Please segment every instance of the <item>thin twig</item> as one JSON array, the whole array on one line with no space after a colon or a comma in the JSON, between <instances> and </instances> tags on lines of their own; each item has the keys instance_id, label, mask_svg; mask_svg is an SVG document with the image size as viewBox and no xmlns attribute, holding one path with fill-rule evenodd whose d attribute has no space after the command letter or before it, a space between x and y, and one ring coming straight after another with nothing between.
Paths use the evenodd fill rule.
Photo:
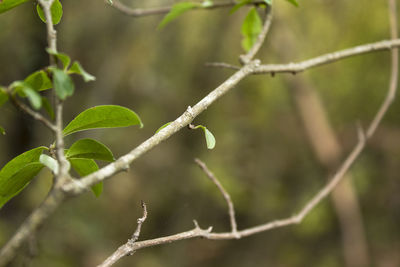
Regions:
<instances>
[{"instance_id":1,"label":"thin twig","mask_svg":"<svg viewBox=\"0 0 400 267\"><path fill-rule=\"evenodd\" d=\"M239 61L243 64L245 64L251 61L260 49L263 44L268 33L272 22L273 15L272 6L268 5L266 11L266 15L264 23L262 30L259 35L258 34L257 40L254 44L246 54L239 57Z\"/></svg>"},{"instance_id":2,"label":"thin twig","mask_svg":"<svg viewBox=\"0 0 400 267\"><path fill-rule=\"evenodd\" d=\"M42 123L47 127L54 132L56 131L56 127L54 124L41 114L40 113L33 110L28 106L23 103L17 98L11 94L9 94L9 98L14 105L15 106L22 111L26 113L36 120L40 121Z\"/></svg>"},{"instance_id":3,"label":"thin twig","mask_svg":"<svg viewBox=\"0 0 400 267\"><path fill-rule=\"evenodd\" d=\"M217 186L224 198L228 206L228 213L230 218L230 222L232 234L236 235L237 238L240 238L237 231L237 223L235 217L235 212L233 203L229 194L211 171L207 168L206 164L199 159L196 158L194 161L203 171L210 180Z\"/></svg>"},{"instance_id":4,"label":"thin twig","mask_svg":"<svg viewBox=\"0 0 400 267\"><path fill-rule=\"evenodd\" d=\"M295 74L306 70L312 68L319 66L328 64L346 58L368 53L385 50L389 50L400 46L400 39L395 39L391 40L386 40L362 45L331 53L323 55L296 63L280 64L271 64L261 65L255 69L254 74L279 73L290 73Z\"/></svg>"},{"instance_id":5,"label":"thin twig","mask_svg":"<svg viewBox=\"0 0 400 267\"><path fill-rule=\"evenodd\" d=\"M107 267L111 266L123 257L129 255L134 255L132 254L136 251L132 249L132 248L139 237L142 225L145 221L147 217L147 209L146 204L142 201L141 205L143 209L143 216L137 220L137 227L134 233L131 238L125 244L120 247L109 257L102 263L97 267Z\"/></svg>"},{"instance_id":6,"label":"thin twig","mask_svg":"<svg viewBox=\"0 0 400 267\"><path fill-rule=\"evenodd\" d=\"M141 205L143 209L143 216L137 220L137 228L132 236L132 237L129 241L132 243L136 242L139 237L141 231L141 227L144 222L147 218L147 207L145 203L142 200Z\"/></svg>"},{"instance_id":7,"label":"thin twig","mask_svg":"<svg viewBox=\"0 0 400 267\"><path fill-rule=\"evenodd\" d=\"M169 13L171 10L172 6L154 8L150 8L146 9L138 8L137 9L131 8L122 3L118 0L113 0L111 6L123 13L123 14L134 17L140 17L154 15L160 15ZM195 7L192 9L213 9L231 7L237 4L235 1L226 1L228 2L215 3L209 6L205 7ZM250 5L256 5L265 4L265 2L263 1L254 1L254 2L247 4ZM106 3L109 3L109 0L105 0Z\"/></svg>"}]
</instances>

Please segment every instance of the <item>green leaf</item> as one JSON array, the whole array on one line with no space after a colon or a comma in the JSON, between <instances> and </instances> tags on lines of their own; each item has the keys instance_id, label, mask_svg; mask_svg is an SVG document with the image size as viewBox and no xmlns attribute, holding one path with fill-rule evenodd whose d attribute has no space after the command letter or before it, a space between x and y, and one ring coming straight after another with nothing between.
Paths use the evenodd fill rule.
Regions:
<instances>
[{"instance_id":1,"label":"green leaf","mask_svg":"<svg viewBox=\"0 0 400 267\"><path fill-rule=\"evenodd\" d=\"M205 126L199 125L197 126L195 126L194 129L196 129L200 128L204 131L207 147L208 149L212 149L214 148L216 144L216 140L214 136Z\"/></svg>"},{"instance_id":2,"label":"green leaf","mask_svg":"<svg viewBox=\"0 0 400 267\"><path fill-rule=\"evenodd\" d=\"M82 66L81 66L79 62L75 61L72 65L71 67L68 71L69 74L76 74L81 75L85 82L94 81L96 78L92 75L85 71Z\"/></svg>"},{"instance_id":3,"label":"green leaf","mask_svg":"<svg viewBox=\"0 0 400 267\"><path fill-rule=\"evenodd\" d=\"M28 76L24 81L26 83L33 89L37 91L41 91L46 90L52 88L52 84L51 81L47 75L45 71L41 70L39 71L37 71Z\"/></svg>"},{"instance_id":4,"label":"green leaf","mask_svg":"<svg viewBox=\"0 0 400 267\"><path fill-rule=\"evenodd\" d=\"M39 162L39 158L43 151L48 149L45 147L39 147L28 151L21 154L10 161L0 170L0 208L10 199L19 193L32 179L42 168L44 166Z\"/></svg>"},{"instance_id":5,"label":"green leaf","mask_svg":"<svg viewBox=\"0 0 400 267\"><path fill-rule=\"evenodd\" d=\"M91 159L75 158L70 158L69 160L73 169L82 177L86 176L98 170L98 166L95 161ZM92 185L92 190L96 197L100 196L103 190L103 182L101 182L97 184L93 186Z\"/></svg>"},{"instance_id":6,"label":"green leaf","mask_svg":"<svg viewBox=\"0 0 400 267\"><path fill-rule=\"evenodd\" d=\"M265 3L269 5L272 5L272 0L264 0Z\"/></svg>"},{"instance_id":7,"label":"green leaf","mask_svg":"<svg viewBox=\"0 0 400 267\"><path fill-rule=\"evenodd\" d=\"M297 0L285 0L287 1L293 5L297 7L300 5L298 3Z\"/></svg>"},{"instance_id":8,"label":"green leaf","mask_svg":"<svg viewBox=\"0 0 400 267\"><path fill-rule=\"evenodd\" d=\"M52 71L53 75L53 82L55 91L57 95L61 100L65 100L68 96L72 96L74 92L74 85L72 80L70 76L62 70L53 67L53 68L49 69Z\"/></svg>"},{"instance_id":9,"label":"green leaf","mask_svg":"<svg viewBox=\"0 0 400 267\"><path fill-rule=\"evenodd\" d=\"M81 139L74 143L68 150L66 154L66 158L83 158L101 160L113 162L115 159L113 155L109 148L108 148L103 144L93 139Z\"/></svg>"},{"instance_id":10,"label":"green leaf","mask_svg":"<svg viewBox=\"0 0 400 267\"><path fill-rule=\"evenodd\" d=\"M164 128L171 124L173 122L170 122L166 123L156 130L158 131L154 132L157 133L163 129Z\"/></svg>"},{"instance_id":11,"label":"green leaf","mask_svg":"<svg viewBox=\"0 0 400 267\"><path fill-rule=\"evenodd\" d=\"M50 103L46 97L42 97L42 104L44 108L49 115L51 119L54 119L55 118L55 114L53 109Z\"/></svg>"},{"instance_id":12,"label":"green leaf","mask_svg":"<svg viewBox=\"0 0 400 267\"><path fill-rule=\"evenodd\" d=\"M241 28L241 32L243 36L242 45L245 51L249 51L250 49L254 44L257 40L257 38L262 29L262 22L257 11L255 7L253 7L249 12L244 21Z\"/></svg>"},{"instance_id":13,"label":"green leaf","mask_svg":"<svg viewBox=\"0 0 400 267\"><path fill-rule=\"evenodd\" d=\"M3 135L7 134L6 133L4 128L0 126L0 133Z\"/></svg>"},{"instance_id":14,"label":"green leaf","mask_svg":"<svg viewBox=\"0 0 400 267\"><path fill-rule=\"evenodd\" d=\"M59 171L59 165L57 161L53 158L47 155L43 154L41 155L40 156L39 161L44 165L50 169L55 175L57 175Z\"/></svg>"},{"instance_id":15,"label":"green leaf","mask_svg":"<svg viewBox=\"0 0 400 267\"><path fill-rule=\"evenodd\" d=\"M8 100L8 96L6 92L5 88L0 87L0 107Z\"/></svg>"},{"instance_id":16,"label":"green leaf","mask_svg":"<svg viewBox=\"0 0 400 267\"><path fill-rule=\"evenodd\" d=\"M49 54L54 56L59 60L60 60L63 66L63 67L64 72L69 66L71 61L70 57L68 55L64 53L57 52L48 48L46 50Z\"/></svg>"},{"instance_id":17,"label":"green leaf","mask_svg":"<svg viewBox=\"0 0 400 267\"><path fill-rule=\"evenodd\" d=\"M24 3L30 1L28 0L4 0L0 1L0 14L5 12L11 9Z\"/></svg>"},{"instance_id":18,"label":"green leaf","mask_svg":"<svg viewBox=\"0 0 400 267\"><path fill-rule=\"evenodd\" d=\"M2 183L0 181L0 209L8 201L15 196L25 188L33 178L35 176L39 173L43 166L40 162L33 162L35 163L30 163L21 168L6 181Z\"/></svg>"},{"instance_id":19,"label":"green leaf","mask_svg":"<svg viewBox=\"0 0 400 267\"><path fill-rule=\"evenodd\" d=\"M215 147L216 141L214 135L206 128L204 128L204 132L207 145L208 150L209 149L213 149Z\"/></svg>"},{"instance_id":20,"label":"green leaf","mask_svg":"<svg viewBox=\"0 0 400 267\"><path fill-rule=\"evenodd\" d=\"M27 97L31 105L34 109L38 110L41 108L42 104L42 99L38 92L31 88L32 87L24 86L22 89L22 91Z\"/></svg>"},{"instance_id":21,"label":"green leaf","mask_svg":"<svg viewBox=\"0 0 400 267\"><path fill-rule=\"evenodd\" d=\"M86 110L81 113L76 117L67 125L63 131L64 137L75 132L91 129L100 128L106 128L125 127L135 125L140 125L140 127L144 127L139 117L136 113L129 109L121 106L115 105L104 105L102 106L97 106L90 108Z\"/></svg>"},{"instance_id":22,"label":"green leaf","mask_svg":"<svg viewBox=\"0 0 400 267\"><path fill-rule=\"evenodd\" d=\"M200 8L203 6L199 3L187 2L182 2L173 5L169 13L167 14L166 15L161 22L158 27L158 29L162 29L164 27L173 20L175 19L182 14L189 10L196 8Z\"/></svg>"},{"instance_id":23,"label":"green leaf","mask_svg":"<svg viewBox=\"0 0 400 267\"><path fill-rule=\"evenodd\" d=\"M55 0L52 5L51 8L51 13L53 25L54 25L58 24L61 20L63 13L62 5L61 4L59 0ZM38 3L36 7L37 8L37 12L41 20L46 23L46 20L43 9L42 8Z\"/></svg>"},{"instance_id":24,"label":"green leaf","mask_svg":"<svg viewBox=\"0 0 400 267\"><path fill-rule=\"evenodd\" d=\"M249 4L250 2L251 4L251 0L243 0L239 2L230 10L230 14L233 14L234 13L242 7Z\"/></svg>"}]
</instances>

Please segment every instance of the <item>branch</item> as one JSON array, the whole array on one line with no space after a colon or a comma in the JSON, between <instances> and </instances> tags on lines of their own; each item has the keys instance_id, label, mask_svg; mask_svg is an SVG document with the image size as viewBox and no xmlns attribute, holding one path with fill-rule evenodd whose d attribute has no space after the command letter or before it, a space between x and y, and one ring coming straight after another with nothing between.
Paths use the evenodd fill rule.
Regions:
<instances>
[{"instance_id":1,"label":"branch","mask_svg":"<svg viewBox=\"0 0 400 267\"><path fill-rule=\"evenodd\" d=\"M136 251L131 249L132 248L139 237L141 229L142 224L143 224L147 217L147 209L146 205L142 200L143 216L137 220L137 228L132 236L132 238L128 240L125 244L120 247L109 257L101 264L97 266L100 267L107 267L111 266L123 257L129 255L134 255L132 254Z\"/></svg>"},{"instance_id":2,"label":"branch","mask_svg":"<svg viewBox=\"0 0 400 267\"><path fill-rule=\"evenodd\" d=\"M118 0L113 0L111 6L126 15L134 17L140 17L154 15L159 15L166 14L170 12L172 8L172 6L153 8L143 9L137 8L139 9L134 9L129 7L122 3ZM210 6L206 7L196 7L192 9L213 9L231 7L237 4L235 1L226 1L228 2L215 3ZM248 5L256 5L265 4L265 2L263 1L255 1L251 3L248 3ZM105 0L106 3L109 3L109 0Z\"/></svg>"},{"instance_id":3,"label":"branch","mask_svg":"<svg viewBox=\"0 0 400 267\"><path fill-rule=\"evenodd\" d=\"M54 132L56 131L56 127L54 124L41 114L40 113L33 110L28 106L23 103L17 98L13 95L7 90L7 91L9 98L15 107L16 107L23 112L29 115L34 119L39 121L45 125L48 128Z\"/></svg>"},{"instance_id":4,"label":"branch","mask_svg":"<svg viewBox=\"0 0 400 267\"><path fill-rule=\"evenodd\" d=\"M240 56L239 59L242 64L245 64L251 61L257 53L263 44L266 37L269 31L272 20L273 15L272 8L269 4L267 7L266 14L265 22L264 23L263 28L260 34L258 35L256 43L251 47L247 54L243 55Z\"/></svg>"},{"instance_id":5,"label":"branch","mask_svg":"<svg viewBox=\"0 0 400 267\"><path fill-rule=\"evenodd\" d=\"M218 180L214 175L207 167L205 163L198 159L195 159L195 163L199 165L199 166L204 172L207 176L218 188L219 189L228 205L228 212L230 219L231 231L237 238L241 237L238 234L237 229L237 225L235 217L235 213L234 206L229 194L227 192Z\"/></svg>"},{"instance_id":6,"label":"branch","mask_svg":"<svg viewBox=\"0 0 400 267\"><path fill-rule=\"evenodd\" d=\"M350 57L354 56L378 51L387 50L400 46L400 39L395 39L391 40L386 40L378 42L366 44L335 52L316 57L311 59L296 63L282 64L273 64L261 65L257 67L253 73L256 74L265 74L269 73L273 74L278 73L290 73L295 74L304 71L308 69L327 64L331 63Z\"/></svg>"}]
</instances>

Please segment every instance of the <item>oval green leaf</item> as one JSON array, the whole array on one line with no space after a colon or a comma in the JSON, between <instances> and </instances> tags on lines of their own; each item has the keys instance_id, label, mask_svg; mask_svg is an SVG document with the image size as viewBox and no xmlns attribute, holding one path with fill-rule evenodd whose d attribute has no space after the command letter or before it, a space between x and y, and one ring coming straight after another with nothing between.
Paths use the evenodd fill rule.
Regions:
<instances>
[{"instance_id":1,"label":"oval green leaf","mask_svg":"<svg viewBox=\"0 0 400 267\"><path fill-rule=\"evenodd\" d=\"M73 169L82 177L86 176L98 170L98 166L95 161L91 159L77 158L70 158L69 160ZM100 196L103 190L103 182L98 183L93 186L92 185L92 190L96 197Z\"/></svg>"},{"instance_id":2,"label":"oval green leaf","mask_svg":"<svg viewBox=\"0 0 400 267\"><path fill-rule=\"evenodd\" d=\"M2 13L7 11L24 3L30 1L28 0L4 0L0 1L0 13Z\"/></svg>"},{"instance_id":3,"label":"oval green leaf","mask_svg":"<svg viewBox=\"0 0 400 267\"><path fill-rule=\"evenodd\" d=\"M241 30L242 36L243 34L242 46L245 51L249 51L250 49L254 44L257 40L258 36L262 29L262 22L260 17L255 7L254 7L252 8L251 8L242 25Z\"/></svg>"},{"instance_id":4,"label":"oval green leaf","mask_svg":"<svg viewBox=\"0 0 400 267\"><path fill-rule=\"evenodd\" d=\"M53 82L55 91L57 95L61 100L65 100L68 97L73 95L75 87L71 78L67 73L62 70L55 68L51 68L51 70L53 74Z\"/></svg>"},{"instance_id":5,"label":"oval green leaf","mask_svg":"<svg viewBox=\"0 0 400 267\"><path fill-rule=\"evenodd\" d=\"M214 148L216 144L216 140L214 136L208 129L204 127L203 129L204 129L205 136L207 147L208 149L212 149Z\"/></svg>"},{"instance_id":6,"label":"oval green leaf","mask_svg":"<svg viewBox=\"0 0 400 267\"><path fill-rule=\"evenodd\" d=\"M59 0L55 0L52 5L51 8L51 13L53 25L54 25L58 24L61 20L63 13L62 5L61 4ZM37 8L37 12L41 20L46 23L46 20L43 9L42 8L38 3L36 7Z\"/></svg>"},{"instance_id":7,"label":"oval green leaf","mask_svg":"<svg viewBox=\"0 0 400 267\"><path fill-rule=\"evenodd\" d=\"M97 106L90 108L86 110L81 113L68 124L63 131L64 136L80 131L91 129L102 128L109 128L124 127L136 125L140 125L140 127L144 127L138 115L133 111L127 108L121 106L115 105L104 105L102 106Z\"/></svg>"},{"instance_id":8,"label":"oval green leaf","mask_svg":"<svg viewBox=\"0 0 400 267\"><path fill-rule=\"evenodd\" d=\"M0 134L5 135L6 133L4 128L0 126Z\"/></svg>"},{"instance_id":9,"label":"oval green leaf","mask_svg":"<svg viewBox=\"0 0 400 267\"><path fill-rule=\"evenodd\" d=\"M40 156L44 150L48 150L46 147L39 147L28 151L16 157L7 163L0 171L0 208L10 199L19 193L32 179L44 166L39 161Z\"/></svg>"},{"instance_id":10,"label":"oval green leaf","mask_svg":"<svg viewBox=\"0 0 400 267\"><path fill-rule=\"evenodd\" d=\"M66 154L66 158L81 158L94 159L98 160L111 161L109 162L116 161L112 153L109 148L108 148L103 144L93 139L81 139L74 143L68 150Z\"/></svg>"}]
</instances>

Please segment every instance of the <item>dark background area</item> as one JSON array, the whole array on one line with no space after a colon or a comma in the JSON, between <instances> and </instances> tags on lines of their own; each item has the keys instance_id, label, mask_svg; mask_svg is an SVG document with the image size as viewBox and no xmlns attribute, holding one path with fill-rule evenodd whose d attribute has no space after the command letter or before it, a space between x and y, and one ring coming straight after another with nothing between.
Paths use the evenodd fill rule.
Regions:
<instances>
[{"instance_id":1,"label":"dark background area","mask_svg":"<svg viewBox=\"0 0 400 267\"><path fill-rule=\"evenodd\" d=\"M385 51L352 58L310 70L297 75L253 76L246 79L197 118L193 123L206 125L216 137L217 144L214 150L207 150L202 132L184 129L133 163L128 172L119 174L105 182L104 192L98 199L90 192L65 202L31 242L38 251L30 266L96 266L128 239L136 228L136 219L142 215L140 200L147 202L149 214L141 232L140 241L193 229L193 218L203 227L213 226L214 231L230 231L226 204L217 189L193 162L196 157L204 161L230 193L235 204L239 229L292 215L302 207L324 184L331 173L319 165L309 144L293 103L289 86L303 76L315 87L346 153L350 151L357 141L355 122L367 126L384 97L389 83L390 53ZM163 16L132 18L124 15L100 1L63 1L64 16L57 28L59 50L80 61L86 70L97 77L96 81L87 84L75 76L76 94L65 103L65 123L84 110L94 105L115 104L129 107L139 114L145 126L142 130L136 127L90 131L66 137L67 146L82 137L96 138L111 148L116 157L125 154L149 137L163 124L176 118L232 74L231 70L204 67L205 62L225 62L236 64L242 51L240 29L247 7L230 16L229 9L188 12L162 30L156 29ZM194 239L142 250L120 261L116 266L156 267L161 266L344 266L338 221L330 201L326 198L301 224L267 232L239 240L217 241ZM264 63L282 63L295 62L348 47L389 38L387 1L302 0L298 9L283 0L275 0L274 20L265 44L257 56ZM372 266L400 266L400 183L398 174L400 159L400 106L397 98L376 134L351 170L363 218ZM34 4L29 2L0 16L0 85L8 85L47 65L45 24L37 17ZM25 150L54 142L51 133L39 123L7 104L0 109L0 123L8 133L0 138L0 167ZM0 210L0 244L4 244L33 209L43 200L51 185L51 173L44 169L29 186ZM150 7L170 5L175 1L125 1L129 6ZM26 260L27 253L22 252L12 266L21 266Z\"/></svg>"}]
</instances>

